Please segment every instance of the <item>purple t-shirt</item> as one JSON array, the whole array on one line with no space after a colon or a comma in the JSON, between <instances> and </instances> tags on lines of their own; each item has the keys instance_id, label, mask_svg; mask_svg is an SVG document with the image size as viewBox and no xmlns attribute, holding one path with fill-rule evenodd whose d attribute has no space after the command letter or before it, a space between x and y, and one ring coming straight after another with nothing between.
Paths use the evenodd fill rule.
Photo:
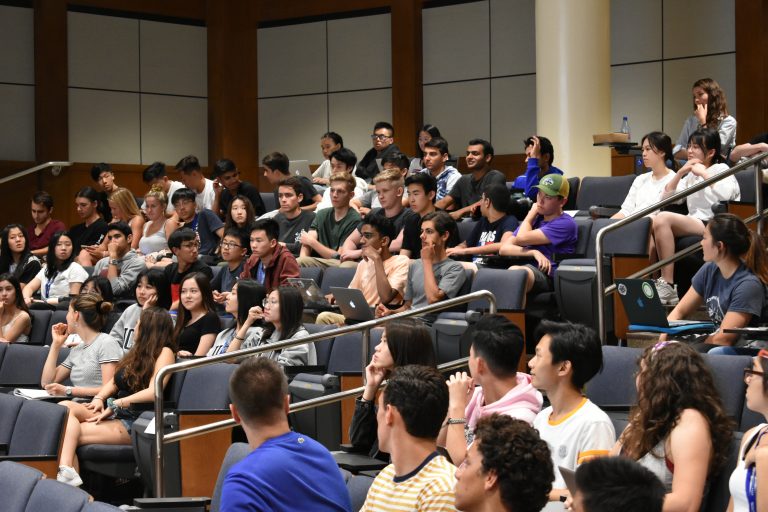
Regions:
<instances>
[{"instance_id":1,"label":"purple t-shirt","mask_svg":"<svg viewBox=\"0 0 768 512\"><path fill-rule=\"evenodd\" d=\"M574 252L577 240L578 228L572 217L565 212L558 217L549 221L544 221L541 215L537 216L533 224L533 229L540 229L545 235L550 242L550 244L525 246L525 249L536 249L549 259L552 264L550 274L553 275L557 265L554 261L554 254L558 253L563 254L569 254ZM514 231L514 235L518 235L519 227Z\"/></svg>"}]
</instances>

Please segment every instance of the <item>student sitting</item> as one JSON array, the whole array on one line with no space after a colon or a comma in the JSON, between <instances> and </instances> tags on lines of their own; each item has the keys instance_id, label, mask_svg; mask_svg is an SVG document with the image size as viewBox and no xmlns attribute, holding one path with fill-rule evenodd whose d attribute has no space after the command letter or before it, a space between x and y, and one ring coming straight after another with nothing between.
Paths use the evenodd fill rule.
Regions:
<instances>
[{"instance_id":1,"label":"student sitting","mask_svg":"<svg viewBox=\"0 0 768 512\"><path fill-rule=\"evenodd\" d=\"M279 231L279 226L274 219L263 219L256 222L253 227L250 236L250 245L252 253L245 264L240 276L242 278L252 278L264 286L269 292L287 283L287 279L300 277L299 267L295 258L288 249L278 243Z\"/></svg>"},{"instance_id":2,"label":"student sitting","mask_svg":"<svg viewBox=\"0 0 768 512\"><path fill-rule=\"evenodd\" d=\"M552 483L553 471L551 456L547 443L540 439L538 433L526 422L499 414L493 414L479 420L475 432L475 440L469 448L466 458L456 471L455 505L457 509L466 512L501 511L507 512L538 511L543 509L547 502Z\"/></svg>"},{"instance_id":3,"label":"student sitting","mask_svg":"<svg viewBox=\"0 0 768 512\"><path fill-rule=\"evenodd\" d=\"M563 467L572 470L591 458L607 455L615 441L615 432L610 417L582 394L583 386L602 368L602 349L600 341L594 331L578 324L559 323L543 320L540 324L536 336L539 340L529 365L533 386L546 394L551 404L537 415L533 423L542 438L549 445L553 460L555 478L549 500L556 502L569 495L565 482L558 468Z\"/></svg>"},{"instance_id":4,"label":"student sitting","mask_svg":"<svg viewBox=\"0 0 768 512\"><path fill-rule=\"evenodd\" d=\"M301 323L303 311L303 299L299 289L292 287L280 287L271 291L263 303L263 320L266 325L258 341L252 346L261 346L285 340L302 338L310 335ZM315 347L313 343L277 350L263 352L259 356L271 358L283 366L310 365L317 365L317 359ZM253 314L259 314L256 310Z\"/></svg>"},{"instance_id":5,"label":"student sitting","mask_svg":"<svg viewBox=\"0 0 768 512\"><path fill-rule=\"evenodd\" d=\"M109 278L115 298L130 298L135 281L140 271L146 268L145 262L131 246L133 236L129 225L122 221L109 224L106 238L108 255L97 262L92 274Z\"/></svg>"},{"instance_id":6,"label":"student sitting","mask_svg":"<svg viewBox=\"0 0 768 512\"><path fill-rule=\"evenodd\" d=\"M77 260L83 267L91 266L105 255L98 249L106 234L107 224L100 215L98 209L99 194L91 187L82 187L75 196L75 202L77 214L84 222L70 227L68 235L72 239ZM0 258L2 258L2 252L0 252Z\"/></svg>"},{"instance_id":7,"label":"student sitting","mask_svg":"<svg viewBox=\"0 0 768 512\"><path fill-rule=\"evenodd\" d=\"M208 210L212 210L215 197L215 192L212 180L207 179L203 174L197 156L189 155L180 160L176 165L175 168L180 174L181 181L185 187L191 190L195 196L194 199L198 211ZM178 207L174 201L174 207L178 209Z\"/></svg>"},{"instance_id":8,"label":"student sitting","mask_svg":"<svg viewBox=\"0 0 768 512\"><path fill-rule=\"evenodd\" d=\"M167 177L166 166L163 162L155 162L143 170L142 177L142 181L150 187L150 191L156 188L163 192L168 201L165 212L169 218L174 213L174 208L171 199L176 191L185 186L180 182L171 180ZM142 209L146 214L147 201L142 205Z\"/></svg>"},{"instance_id":9,"label":"student sitting","mask_svg":"<svg viewBox=\"0 0 768 512\"><path fill-rule=\"evenodd\" d=\"M514 189L523 189L526 197L535 202L536 202L538 193L537 186L542 178L547 175L563 175L563 171L552 165L554 158L554 151L552 143L548 138L541 136L534 135L525 140L526 172L522 175L516 178L513 185Z\"/></svg>"},{"instance_id":10,"label":"student sitting","mask_svg":"<svg viewBox=\"0 0 768 512\"><path fill-rule=\"evenodd\" d=\"M389 377L395 368L407 365L420 365L436 367L436 355L429 329L421 322L412 318L404 318L384 323L384 331L379 342L376 346L371 361L365 368L366 379L363 394L356 400L354 413L349 428L350 442L357 452L367 452L380 459L389 460L389 454L378 451L377 432L378 426L376 408L376 399L381 383Z\"/></svg>"},{"instance_id":11,"label":"student sitting","mask_svg":"<svg viewBox=\"0 0 768 512\"><path fill-rule=\"evenodd\" d=\"M224 227L226 232L234 228L240 230L247 237L250 233L252 227L256 220L256 216L253 205L247 197L243 196L236 196L230 201L224 217L225 221Z\"/></svg>"},{"instance_id":12,"label":"student sitting","mask_svg":"<svg viewBox=\"0 0 768 512\"><path fill-rule=\"evenodd\" d=\"M81 265L74 261L75 254L72 241L66 233L62 231L54 234L50 239L47 256L46 263L34 279L27 284L23 291L25 302L33 309L55 309L59 303L66 304L70 298L77 295L88 275ZM33 299L34 293L40 290L40 299Z\"/></svg>"},{"instance_id":13,"label":"student sitting","mask_svg":"<svg viewBox=\"0 0 768 512\"><path fill-rule=\"evenodd\" d=\"M11 273L18 279L22 288L28 283L33 280L40 270L42 266L39 259L31 253L26 232L21 224L8 224L0 233L0 273Z\"/></svg>"},{"instance_id":14,"label":"student sitting","mask_svg":"<svg viewBox=\"0 0 768 512\"><path fill-rule=\"evenodd\" d=\"M391 242L397 232L395 227L388 217L378 216L372 213L363 220L360 228L362 245L362 260L358 265L348 288L362 290L368 304L372 307L382 304L401 304L404 293L410 261L408 257L399 255L392 255L390 251ZM322 312L317 316L316 323L329 325L334 324L343 325L346 319L343 315L331 312ZM330 293L327 297L329 302L333 302L334 298ZM380 173L374 180L378 179L385 173Z\"/></svg>"},{"instance_id":15,"label":"student sitting","mask_svg":"<svg viewBox=\"0 0 768 512\"><path fill-rule=\"evenodd\" d=\"M379 473L372 483L361 511L377 511L392 510L396 507L402 510L454 510L454 473L456 468L436 450L436 440L448 407L448 391L443 378L436 369L425 366L408 365L395 368L378 400L378 438L381 449L391 454L392 463Z\"/></svg>"},{"instance_id":16,"label":"student sitting","mask_svg":"<svg viewBox=\"0 0 768 512\"><path fill-rule=\"evenodd\" d=\"M74 466L77 446L88 444L131 445L131 426L139 414L129 409L131 404L154 402L154 378L161 369L175 362L175 349L172 336L173 324L166 310L153 307L143 311L137 328L136 341L133 347L117 365L113 376L104 383L89 404L64 402L70 410L62 444L57 480L77 487L83 483ZM166 385L171 375L167 375L162 384Z\"/></svg>"},{"instance_id":17,"label":"student sitting","mask_svg":"<svg viewBox=\"0 0 768 512\"><path fill-rule=\"evenodd\" d=\"M688 215L670 212L662 212L655 216L652 226L653 236L650 253L661 261L673 255L675 251L675 238L686 236L703 234L705 225L714 215L711 207L720 201L739 200L740 192L738 183L732 175L686 197ZM681 191L728 169L721 154L720 138L715 130L704 129L693 132L688 141L688 160L667 184L662 194L662 199ZM674 280L674 264L670 263L661 268L661 276L656 282L656 289L663 304L676 305L679 299Z\"/></svg>"},{"instance_id":18,"label":"student sitting","mask_svg":"<svg viewBox=\"0 0 768 512\"><path fill-rule=\"evenodd\" d=\"M716 132L720 141L721 154L724 158L735 145L737 121L728 113L727 101L725 93L716 81L710 78L704 78L696 81L692 86L693 112L685 121L676 145L673 150L676 158L683 159L690 158L686 150L686 144L689 143L690 137L696 130L708 129Z\"/></svg>"},{"instance_id":19,"label":"student sitting","mask_svg":"<svg viewBox=\"0 0 768 512\"><path fill-rule=\"evenodd\" d=\"M233 161L225 158L217 161L214 166L212 173L214 193L214 201L211 210L221 218L224 218L225 212L229 211L230 203L238 196L247 198L251 203L256 217L263 215L266 211L264 204L258 189L249 182L240 180L240 172Z\"/></svg>"},{"instance_id":20,"label":"student sitting","mask_svg":"<svg viewBox=\"0 0 768 512\"><path fill-rule=\"evenodd\" d=\"M148 219L143 228L143 234L138 246L140 254L145 255L145 262L154 263L158 257L158 253L161 254L168 252L168 239L171 233L177 229L178 223L173 220L166 217L168 198L160 189L159 185L147 193L144 198L145 213Z\"/></svg>"},{"instance_id":21,"label":"student sitting","mask_svg":"<svg viewBox=\"0 0 768 512\"><path fill-rule=\"evenodd\" d=\"M394 142L394 128L390 123L383 121L379 121L374 126L373 132L371 136L373 147L367 151L360 161L359 165L354 174L363 179L369 184L373 184L373 179L380 171L377 160L381 160L391 154L400 151L398 147Z\"/></svg>"},{"instance_id":22,"label":"student sitting","mask_svg":"<svg viewBox=\"0 0 768 512\"><path fill-rule=\"evenodd\" d=\"M52 335L52 343L41 376L41 385L49 394L59 396L65 395L73 399L95 396L104 384L113 378L116 365L124 355L122 349L112 337L101 331L105 324L109 313L112 309L112 304L96 293L81 293L70 302L66 323L55 324L51 329ZM62 363L57 365L58 356L67 339L67 334L76 334L81 342L71 349L68 356ZM72 385L61 384L69 378ZM72 402L66 402L66 406L71 406Z\"/></svg>"},{"instance_id":23,"label":"student sitting","mask_svg":"<svg viewBox=\"0 0 768 512\"><path fill-rule=\"evenodd\" d=\"M10 273L0 274L0 343L27 343L29 340L29 335L31 331L31 319L27 305L24 300L18 279Z\"/></svg>"},{"instance_id":24,"label":"student sitting","mask_svg":"<svg viewBox=\"0 0 768 512\"><path fill-rule=\"evenodd\" d=\"M281 368L272 361L250 357L240 364L230 379L229 394L232 400L231 410L234 420L243 427L252 452L229 469L222 486L220 511L268 510L278 512L309 510L316 512L351 512L350 497L337 466L327 449L309 437L291 430L288 419L289 394L287 380Z\"/></svg>"},{"instance_id":25,"label":"student sitting","mask_svg":"<svg viewBox=\"0 0 768 512\"><path fill-rule=\"evenodd\" d=\"M118 188L109 195L109 204L112 215L112 223L121 222L128 224L131 230L132 237L131 242L131 249L137 250L143 235L145 221L133 195L127 188ZM102 243L102 248L106 251L106 241Z\"/></svg>"},{"instance_id":26,"label":"student sitting","mask_svg":"<svg viewBox=\"0 0 768 512\"><path fill-rule=\"evenodd\" d=\"M527 272L526 293L540 293L553 290L553 276L557 265L553 257L558 253L573 253L576 244L578 229L572 217L563 211L569 192L569 182L560 174L551 174L543 177L535 187L538 191L537 200L512 236L508 238L499 250L500 255L511 256L532 256L536 261L536 266L530 264L510 267L510 270L521 269Z\"/></svg>"},{"instance_id":27,"label":"student sitting","mask_svg":"<svg viewBox=\"0 0 768 512\"><path fill-rule=\"evenodd\" d=\"M264 169L264 176L270 184L274 187L275 203L279 204L277 195L279 183L290 176L290 172L289 168L290 162L287 156L283 153L273 152L264 157L262 161L262 165ZM303 210L314 211L323 197L317 192L309 179L305 177L298 177L302 184L302 196L301 207Z\"/></svg>"},{"instance_id":28,"label":"student sitting","mask_svg":"<svg viewBox=\"0 0 768 512\"><path fill-rule=\"evenodd\" d=\"M136 282L135 296L137 302L127 307L112 328L110 334L119 344L125 353L133 346L135 331L142 311L152 307L159 307L167 311L171 304L170 292L164 271L158 269L144 269L139 272Z\"/></svg>"},{"instance_id":29,"label":"student sitting","mask_svg":"<svg viewBox=\"0 0 768 512\"><path fill-rule=\"evenodd\" d=\"M400 176L400 186L403 186L402 182L408 175L408 169L409 161L407 156L400 152L394 152L381 159L381 172L388 171L397 171ZM361 196L353 198L350 204L353 208L357 209L361 215L367 215L373 209L377 209L382 207L378 192L374 189L365 191ZM408 206L407 191L404 190L402 195L401 202L404 208ZM374 187L376 182L374 177Z\"/></svg>"},{"instance_id":30,"label":"student sitting","mask_svg":"<svg viewBox=\"0 0 768 512\"><path fill-rule=\"evenodd\" d=\"M320 144L323 160L316 170L312 174L312 181L315 186L316 190L323 190L329 183L329 178L332 172L330 159L332 154L336 151L344 147L342 136L335 132L327 132L320 138Z\"/></svg>"},{"instance_id":31,"label":"student sitting","mask_svg":"<svg viewBox=\"0 0 768 512\"><path fill-rule=\"evenodd\" d=\"M651 171L640 175L635 178L629 191L622 204L620 211L615 214L610 218L620 219L648 207L661 200L662 193L668 182L674 177L677 164L672 153L671 138L662 132L655 131L644 136L641 143L644 167L652 169ZM667 161L671 162L672 168L667 168Z\"/></svg>"},{"instance_id":32,"label":"student sitting","mask_svg":"<svg viewBox=\"0 0 768 512\"><path fill-rule=\"evenodd\" d=\"M472 261L464 266L477 272L478 265L482 265L484 261L483 255L497 255L502 245L513 237L513 232L518 226L518 220L513 216L506 214L510 199L510 194L505 185L491 184L483 191L480 201L480 210L482 217L476 225L467 239L456 246L448 249L447 253L449 257L466 256L472 257Z\"/></svg>"},{"instance_id":33,"label":"student sitting","mask_svg":"<svg viewBox=\"0 0 768 512\"><path fill-rule=\"evenodd\" d=\"M324 209L317 213L315 219L312 223L308 232L302 234L300 239L302 246L298 262L300 266L343 267L355 266L356 262L340 262L340 249L346 239L358 226L361 219L359 213L349 206L355 186L355 179L348 173L335 173L331 176L329 189L333 204L333 208Z\"/></svg>"},{"instance_id":34,"label":"student sitting","mask_svg":"<svg viewBox=\"0 0 768 512\"><path fill-rule=\"evenodd\" d=\"M301 246L301 237L302 233L309 230L315 218L315 212L303 210L299 207L303 198L301 181L296 177L289 177L279 183L278 190L279 212L273 217L280 227L279 243L285 247L296 257L300 256ZM328 178L322 178L327 184Z\"/></svg>"},{"instance_id":35,"label":"student sitting","mask_svg":"<svg viewBox=\"0 0 768 512\"><path fill-rule=\"evenodd\" d=\"M36 191L32 198L31 209L33 223L27 227L27 233L29 240L29 244L32 254L39 257L45 257L51 237L56 233L60 231L66 231L66 227L62 221L52 218L54 206L54 202L52 196L48 193L44 191Z\"/></svg>"},{"instance_id":36,"label":"student sitting","mask_svg":"<svg viewBox=\"0 0 768 512\"><path fill-rule=\"evenodd\" d=\"M196 210L197 206L194 193L190 188L183 188L175 192L172 199L179 222L179 227L186 227L192 229L197 235L199 246L199 253L211 262L215 259L214 255L224 231L224 224L211 210L205 209Z\"/></svg>"},{"instance_id":37,"label":"student sitting","mask_svg":"<svg viewBox=\"0 0 768 512\"><path fill-rule=\"evenodd\" d=\"M692 285L680 302L668 316L669 321L684 319L705 304L710 320L718 329L695 348L705 352L719 345L732 346L739 342L739 335L725 332L726 330L758 325L766 305L766 285L768 281L768 260L764 244L757 234L749 230L742 220L731 214L718 214L707 224L701 244L705 263L693 277Z\"/></svg>"},{"instance_id":38,"label":"student sitting","mask_svg":"<svg viewBox=\"0 0 768 512\"><path fill-rule=\"evenodd\" d=\"M100 191L98 194L98 211L107 224L112 222L112 215L108 200L110 195L119 188L115 181L115 176L110 164L101 162L93 166L90 171L90 175L93 182Z\"/></svg>"},{"instance_id":39,"label":"student sitting","mask_svg":"<svg viewBox=\"0 0 768 512\"><path fill-rule=\"evenodd\" d=\"M176 310L178 306L180 284L182 279L190 273L201 273L212 279L212 270L206 265L198 260L198 254L199 244L196 233L192 229L186 228L181 228L173 233L169 239L169 247L177 261L165 266L164 270L169 287L172 300L171 310Z\"/></svg>"},{"instance_id":40,"label":"student sitting","mask_svg":"<svg viewBox=\"0 0 768 512\"><path fill-rule=\"evenodd\" d=\"M209 280L206 275L199 273L190 273L183 278L180 284L180 296L177 319L174 331L174 339L178 347L178 357L205 356L213 345L216 336L221 329L220 320L216 312Z\"/></svg>"},{"instance_id":41,"label":"student sitting","mask_svg":"<svg viewBox=\"0 0 768 512\"><path fill-rule=\"evenodd\" d=\"M397 234L390 241L389 251L398 252L402 244L404 225L418 222L418 216L409 209L404 208L402 202L404 187L402 175L400 169L388 169L380 172L374 179L374 185L381 207L370 211L369 216L383 217L391 221ZM341 250L341 261L355 261L360 259L362 251L359 247L362 236L358 226L345 240Z\"/></svg>"},{"instance_id":42,"label":"student sitting","mask_svg":"<svg viewBox=\"0 0 768 512\"><path fill-rule=\"evenodd\" d=\"M331 170L331 175L338 173L346 173L351 175L355 182L355 187L353 192L353 196L350 201L350 206L360 213L360 201L367 193L375 191L368 189L369 186L364 179L355 175L357 158L354 152L347 148L341 148L331 154L330 160ZM326 187L323 192L321 201L317 204L316 213L324 209L333 208L333 202L331 198L330 188Z\"/></svg>"},{"instance_id":43,"label":"student sitting","mask_svg":"<svg viewBox=\"0 0 768 512\"><path fill-rule=\"evenodd\" d=\"M219 333L207 355L211 356L236 351L242 348L248 348L257 344L263 332L263 313L262 306L266 297L266 290L262 285L251 279L241 279L235 283L225 302L225 311L235 317L236 321L236 326L224 330Z\"/></svg>"},{"instance_id":44,"label":"student sitting","mask_svg":"<svg viewBox=\"0 0 768 512\"><path fill-rule=\"evenodd\" d=\"M221 268L211 282L214 299L217 304L223 304L242 272L245 266L247 252L249 245L249 240L248 236L237 228L229 228L225 233L220 246L220 252L222 261L226 263L225 267Z\"/></svg>"},{"instance_id":45,"label":"student sitting","mask_svg":"<svg viewBox=\"0 0 768 512\"><path fill-rule=\"evenodd\" d=\"M421 308L457 295L464 283L466 276L461 264L447 257L446 250L446 245L450 236L456 231L456 223L446 212L433 212L423 217L421 224L422 231L421 236L422 243L421 258L410 265L403 305L395 309L388 308L385 304L381 303L376 307L376 316L381 317L408 310ZM417 317L429 324L433 322L437 315L432 313Z\"/></svg>"},{"instance_id":46,"label":"student sitting","mask_svg":"<svg viewBox=\"0 0 768 512\"><path fill-rule=\"evenodd\" d=\"M434 137L429 142L425 143L424 156L425 167L421 172L430 174L437 181L437 187L436 200L438 203L445 198L459 180L461 176L458 170L451 166L446 164L450 155L449 154L447 140L438 137Z\"/></svg>"},{"instance_id":47,"label":"student sitting","mask_svg":"<svg viewBox=\"0 0 768 512\"><path fill-rule=\"evenodd\" d=\"M408 176L405 180L405 185L407 190L410 209L419 216L419 221L406 224L403 229L403 240L400 254L407 256L412 259L418 259L421 251L421 222L425 215L436 211L435 204L435 198L437 187L437 181L429 174L419 172Z\"/></svg>"},{"instance_id":48,"label":"student sitting","mask_svg":"<svg viewBox=\"0 0 768 512\"><path fill-rule=\"evenodd\" d=\"M665 487L653 473L636 462L623 457L601 457L584 463L577 469L575 477L576 489L570 509L574 512L661 512L665 498Z\"/></svg>"},{"instance_id":49,"label":"student sitting","mask_svg":"<svg viewBox=\"0 0 768 512\"><path fill-rule=\"evenodd\" d=\"M734 423L725 411L712 375L704 359L687 345L673 342L660 342L645 350L639 364L639 371L636 377L637 393L637 405L630 413L629 422L612 451L612 455L622 455L637 461L656 475L664 485L667 491L662 511L667 512L698 511L710 477L717 474L727 461Z\"/></svg>"},{"instance_id":50,"label":"student sitting","mask_svg":"<svg viewBox=\"0 0 768 512\"><path fill-rule=\"evenodd\" d=\"M463 334L464 341L470 340L469 365L471 376L464 372L457 372L446 381L449 389L449 406L446 424L438 438L438 445L446 447L453 463L459 465L466 459L468 447L474 439L474 432L480 418L496 413L502 414L532 423L541 409L543 401L541 393L534 388L529 375L517 372L519 361L524 348L523 335L519 328L501 315L489 315L483 317Z\"/></svg>"}]
</instances>

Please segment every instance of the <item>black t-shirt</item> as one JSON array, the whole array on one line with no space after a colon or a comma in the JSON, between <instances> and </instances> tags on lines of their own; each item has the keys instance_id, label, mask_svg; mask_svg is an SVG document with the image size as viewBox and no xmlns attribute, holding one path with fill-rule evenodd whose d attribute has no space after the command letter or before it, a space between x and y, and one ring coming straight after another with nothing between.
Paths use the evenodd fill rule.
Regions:
<instances>
[{"instance_id":1,"label":"black t-shirt","mask_svg":"<svg viewBox=\"0 0 768 512\"><path fill-rule=\"evenodd\" d=\"M489 244L500 242L505 232L514 232L520 223L516 217L510 215L506 215L495 222L490 223L486 217L482 217L471 232L466 241L466 247L478 247ZM482 256L474 256L473 261L477 262L482 259Z\"/></svg>"},{"instance_id":2,"label":"black t-shirt","mask_svg":"<svg viewBox=\"0 0 768 512\"><path fill-rule=\"evenodd\" d=\"M277 214L274 219L280 226L279 242L283 242L288 250L295 256L299 255L301 247L300 238L301 231L309 231L311 225L315 218L315 213L310 211L301 210L301 213L293 219L288 219L282 212Z\"/></svg>"},{"instance_id":3,"label":"black t-shirt","mask_svg":"<svg viewBox=\"0 0 768 512\"><path fill-rule=\"evenodd\" d=\"M407 223L404 227L403 239L402 241L401 250L409 250L411 259L420 259L421 243L420 234L421 217L413 211L415 221Z\"/></svg>"},{"instance_id":4,"label":"black t-shirt","mask_svg":"<svg viewBox=\"0 0 768 512\"><path fill-rule=\"evenodd\" d=\"M314 204L313 197L318 194L311 181L307 178L303 176L298 176L302 186L302 193L303 197L301 203L300 201L300 206L308 206ZM279 187L273 191L276 206L279 208L280 204L278 194Z\"/></svg>"},{"instance_id":5,"label":"black t-shirt","mask_svg":"<svg viewBox=\"0 0 768 512\"><path fill-rule=\"evenodd\" d=\"M195 322L185 326L180 333L177 340L178 350L185 350L194 354L198 347L201 337L208 334L218 334L221 330L221 324L218 315L214 312L208 312Z\"/></svg>"},{"instance_id":6,"label":"black t-shirt","mask_svg":"<svg viewBox=\"0 0 768 512\"><path fill-rule=\"evenodd\" d=\"M197 232L200 243L199 254L204 255L213 255L219 244L219 238L216 231L225 225L218 216L208 209L203 209L197 213L193 220L184 225L193 229Z\"/></svg>"},{"instance_id":7,"label":"black t-shirt","mask_svg":"<svg viewBox=\"0 0 768 512\"><path fill-rule=\"evenodd\" d=\"M175 301L179 299L180 283L185 276L193 272L200 272L204 274L211 280L213 276L213 273L210 267L198 260L193 263L185 272L179 272L177 262L172 263L164 268L165 275L170 287L172 301Z\"/></svg>"},{"instance_id":8,"label":"black t-shirt","mask_svg":"<svg viewBox=\"0 0 768 512\"><path fill-rule=\"evenodd\" d=\"M253 205L256 217L258 217L266 213L266 209L260 194L257 188L249 182L244 181L241 182L237 191L236 195L241 195L247 197ZM225 189L221 192L220 201L220 208L226 215L233 197L229 190Z\"/></svg>"},{"instance_id":9,"label":"black t-shirt","mask_svg":"<svg viewBox=\"0 0 768 512\"><path fill-rule=\"evenodd\" d=\"M107 223L104 219L100 218L88 226L83 223L72 226L68 232L68 235L72 241L74 254L78 254L82 246L87 245L95 245L101 243L107 231Z\"/></svg>"},{"instance_id":10,"label":"black t-shirt","mask_svg":"<svg viewBox=\"0 0 768 512\"><path fill-rule=\"evenodd\" d=\"M506 178L504 174L496 170L491 170L478 181L472 180L472 174L463 174L449 192L450 197L453 199L457 210L475 203L481 198L482 193L487 186L494 184L498 184L506 186Z\"/></svg>"}]
</instances>

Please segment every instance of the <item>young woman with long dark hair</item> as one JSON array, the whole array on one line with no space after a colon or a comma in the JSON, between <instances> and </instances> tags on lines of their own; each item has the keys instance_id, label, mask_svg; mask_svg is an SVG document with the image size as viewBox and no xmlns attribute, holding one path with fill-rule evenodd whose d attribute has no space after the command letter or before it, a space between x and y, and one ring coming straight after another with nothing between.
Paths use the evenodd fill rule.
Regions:
<instances>
[{"instance_id":1,"label":"young woman with long dark hair","mask_svg":"<svg viewBox=\"0 0 768 512\"><path fill-rule=\"evenodd\" d=\"M22 289L37 275L42 266L38 258L32 254L29 245L28 237L24 227L19 224L8 224L0 233L0 273L12 273L19 281Z\"/></svg>"},{"instance_id":2,"label":"young woman with long dark hair","mask_svg":"<svg viewBox=\"0 0 768 512\"><path fill-rule=\"evenodd\" d=\"M259 341L252 346L259 346L285 340L305 337L309 335L308 331L304 328L301 321L303 313L303 299L299 289L292 287L279 287L271 292L263 302L263 319L266 324ZM314 343L261 353L261 357L269 357L284 366L307 365L317 365L317 358Z\"/></svg>"},{"instance_id":3,"label":"young woman with long dark hair","mask_svg":"<svg viewBox=\"0 0 768 512\"><path fill-rule=\"evenodd\" d=\"M127 307L112 328L109 334L120 344L124 351L129 350L133 344L136 326L143 310L157 306L167 311L171 304L170 288L165 274L161 269L151 268L139 271L136 282L135 296L137 302Z\"/></svg>"},{"instance_id":4,"label":"young woman with long dark hair","mask_svg":"<svg viewBox=\"0 0 768 512\"><path fill-rule=\"evenodd\" d=\"M212 346L217 335L221 329L220 321L217 314L209 279L203 274L196 271L185 276L180 283L180 294L179 305L174 335L179 351L179 357L200 356L205 356Z\"/></svg>"},{"instance_id":5,"label":"young woman with long dark hair","mask_svg":"<svg viewBox=\"0 0 768 512\"><path fill-rule=\"evenodd\" d=\"M219 333L207 355L211 356L234 351L256 345L263 334L263 312L262 305L266 297L266 289L254 279L243 279L236 282L225 301L225 311L235 317L236 321L235 326L224 330Z\"/></svg>"},{"instance_id":6,"label":"young woman with long dark hair","mask_svg":"<svg viewBox=\"0 0 768 512\"><path fill-rule=\"evenodd\" d=\"M78 295L84 282L88 278L88 274L80 264L74 261L75 257L73 242L66 232L61 231L54 234L49 242L46 263L38 273L27 285L24 289L24 298L27 304L33 309L53 309L60 303L67 303L71 297ZM33 295L40 290L40 300L33 300Z\"/></svg>"},{"instance_id":7,"label":"young woman with long dark hair","mask_svg":"<svg viewBox=\"0 0 768 512\"><path fill-rule=\"evenodd\" d=\"M77 447L86 444L108 444L127 445L131 443L130 431L137 414L130 410L131 404L154 402L154 377L160 369L175 362L175 348L172 335L173 327L172 321L166 310L154 307L143 310L137 326L135 342L130 350L117 365L113 377L104 383L88 404L69 404L70 412L62 446L58 476L59 481L75 486L82 485L82 480L73 467ZM164 385L169 381L166 377Z\"/></svg>"},{"instance_id":8,"label":"young woman with long dark hair","mask_svg":"<svg viewBox=\"0 0 768 512\"><path fill-rule=\"evenodd\" d=\"M31 330L31 319L28 308L22 295L22 291L18 279L10 273L0 274L0 343L25 343L29 341L29 334Z\"/></svg>"}]
</instances>

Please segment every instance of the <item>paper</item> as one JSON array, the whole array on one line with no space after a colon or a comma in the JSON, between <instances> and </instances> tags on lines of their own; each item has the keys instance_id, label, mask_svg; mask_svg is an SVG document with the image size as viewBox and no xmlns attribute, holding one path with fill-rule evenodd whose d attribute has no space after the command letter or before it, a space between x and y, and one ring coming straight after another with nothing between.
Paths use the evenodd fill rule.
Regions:
<instances>
[{"instance_id":1,"label":"paper","mask_svg":"<svg viewBox=\"0 0 768 512\"><path fill-rule=\"evenodd\" d=\"M13 393L14 396L22 397L22 398L35 400L49 398L55 395L51 395L45 390L26 388L16 388Z\"/></svg>"}]
</instances>

